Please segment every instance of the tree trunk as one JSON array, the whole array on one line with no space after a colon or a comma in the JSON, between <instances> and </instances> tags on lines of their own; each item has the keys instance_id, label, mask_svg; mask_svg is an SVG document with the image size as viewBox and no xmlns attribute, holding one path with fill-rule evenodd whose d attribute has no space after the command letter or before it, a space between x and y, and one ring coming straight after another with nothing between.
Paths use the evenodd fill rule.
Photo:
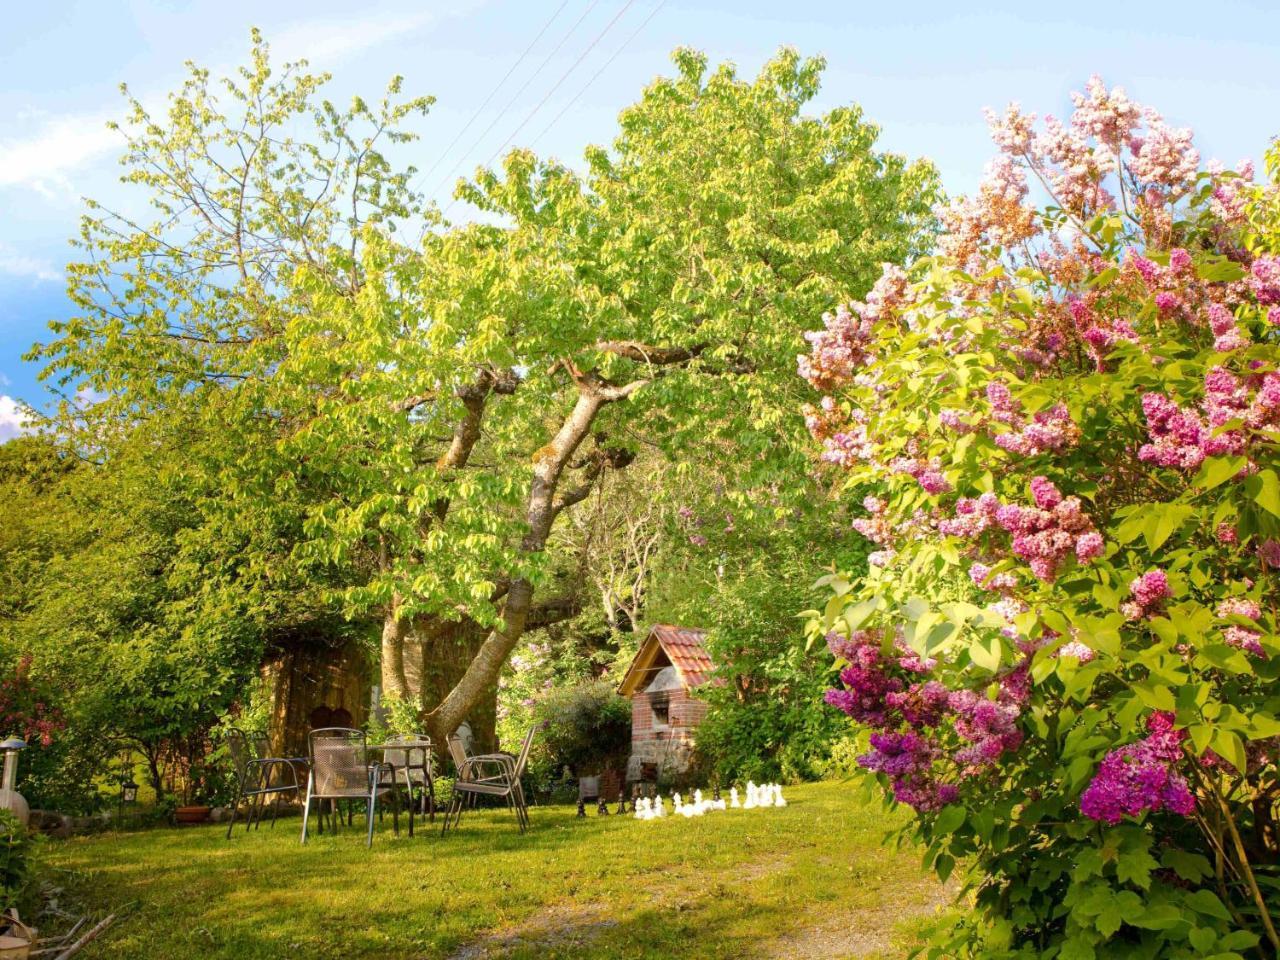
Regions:
<instances>
[{"instance_id":1,"label":"tree trunk","mask_svg":"<svg viewBox=\"0 0 1280 960\"><path fill-rule=\"evenodd\" d=\"M423 619L415 622L407 646L406 673L410 688L416 689L423 712L429 714L434 711L463 676L485 637L485 629L471 620L443 623ZM471 725L476 751L487 752L497 749L496 722L498 688L496 681L485 690L464 719Z\"/></svg>"},{"instance_id":2,"label":"tree trunk","mask_svg":"<svg viewBox=\"0 0 1280 960\"><path fill-rule=\"evenodd\" d=\"M534 467L526 517L528 528L520 549L526 555L542 553L554 520L564 508L584 498L589 491L589 484L566 493L557 500L557 490L564 470L590 429L598 412L605 403L624 398L632 388L603 390L594 384L580 384L580 391L574 406L551 441L533 455ZM534 586L528 579L518 578L511 582L503 604L501 628L492 630L480 645L464 674L436 708L427 715L428 733L442 739L457 728L491 688L496 685L501 668L523 634L533 601ZM604 463L599 462L592 480Z\"/></svg>"},{"instance_id":3,"label":"tree trunk","mask_svg":"<svg viewBox=\"0 0 1280 960\"><path fill-rule=\"evenodd\" d=\"M381 641L381 672L383 695L406 699L412 696L406 673L405 660L405 645L410 633L410 623L400 618L398 613L400 605L396 597L385 615Z\"/></svg>"}]
</instances>

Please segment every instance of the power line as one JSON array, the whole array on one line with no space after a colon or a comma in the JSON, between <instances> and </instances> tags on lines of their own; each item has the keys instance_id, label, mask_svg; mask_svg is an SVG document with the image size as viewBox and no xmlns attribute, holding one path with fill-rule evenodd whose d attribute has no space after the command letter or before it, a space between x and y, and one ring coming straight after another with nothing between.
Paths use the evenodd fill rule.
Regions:
<instances>
[{"instance_id":1,"label":"power line","mask_svg":"<svg viewBox=\"0 0 1280 960\"><path fill-rule=\"evenodd\" d=\"M565 72L507 139L490 157L483 166L490 166L498 156L515 138L528 123L541 109L560 86L604 37L627 10L634 4L635 0L628 0L624 5Z\"/></svg>"},{"instance_id":2,"label":"power line","mask_svg":"<svg viewBox=\"0 0 1280 960\"><path fill-rule=\"evenodd\" d=\"M579 91L541 131L530 143L531 150L594 84L605 71L617 58L638 36L647 26L664 6L667 0L660 0L645 19L605 62Z\"/></svg>"},{"instance_id":3,"label":"power line","mask_svg":"<svg viewBox=\"0 0 1280 960\"><path fill-rule=\"evenodd\" d=\"M484 110L507 81L526 59L528 55L568 4L570 0L562 0L561 4L551 15L533 39L497 84L493 88L446 148L441 152L432 166L417 178L415 186L428 178L452 152L461 139L474 124Z\"/></svg>"},{"instance_id":4,"label":"power line","mask_svg":"<svg viewBox=\"0 0 1280 960\"><path fill-rule=\"evenodd\" d=\"M555 92L608 33L616 23L636 1L628 0L567 69L508 137L482 165L488 168L501 153L536 115ZM458 200L454 199L444 211L442 216L446 214Z\"/></svg>"},{"instance_id":5,"label":"power line","mask_svg":"<svg viewBox=\"0 0 1280 960\"><path fill-rule=\"evenodd\" d=\"M509 100L485 129L467 149L458 162L431 192L431 196L435 196L456 174L471 154L510 110L517 100L541 73L600 1L592 0L587 8L560 41L547 55L534 72Z\"/></svg>"}]
</instances>

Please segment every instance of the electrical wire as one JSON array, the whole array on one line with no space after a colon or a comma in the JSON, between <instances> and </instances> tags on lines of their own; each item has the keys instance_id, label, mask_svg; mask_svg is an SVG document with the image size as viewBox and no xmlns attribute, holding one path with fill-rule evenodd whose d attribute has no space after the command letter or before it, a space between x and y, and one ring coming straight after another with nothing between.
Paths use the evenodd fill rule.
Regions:
<instances>
[{"instance_id":1,"label":"electrical wire","mask_svg":"<svg viewBox=\"0 0 1280 960\"><path fill-rule=\"evenodd\" d=\"M430 196L435 196L443 187L449 183L462 167L466 160L510 110L515 103L542 72L590 13L598 4L599 0L592 0L586 9L560 41L546 56L534 72L508 101L486 128L467 149L457 163L436 186L431 192Z\"/></svg>"},{"instance_id":2,"label":"electrical wire","mask_svg":"<svg viewBox=\"0 0 1280 960\"><path fill-rule=\"evenodd\" d=\"M502 145L498 147L483 166L489 167L494 161L547 102L555 92L572 73L634 3L636 0L628 0L624 5L557 81Z\"/></svg>"},{"instance_id":3,"label":"electrical wire","mask_svg":"<svg viewBox=\"0 0 1280 960\"><path fill-rule=\"evenodd\" d=\"M665 5L668 0L659 0L651 12L636 29L595 73L579 91L539 133L529 144L530 149L534 148L537 144L595 83L599 78L617 58L638 36L648 25Z\"/></svg>"},{"instance_id":4,"label":"electrical wire","mask_svg":"<svg viewBox=\"0 0 1280 960\"><path fill-rule=\"evenodd\" d=\"M493 88L450 143L439 155L431 167L416 179L414 186L429 178L446 158L450 155L461 139L474 124L499 91L525 60L536 45L568 4L570 0L562 0L560 6L556 9L506 73Z\"/></svg>"},{"instance_id":5,"label":"electrical wire","mask_svg":"<svg viewBox=\"0 0 1280 960\"><path fill-rule=\"evenodd\" d=\"M502 144L494 152L482 166L489 167L550 99L555 92L583 61L633 4L636 0L628 0L567 69ZM443 211L442 216L446 216L457 202L456 197Z\"/></svg>"}]
</instances>

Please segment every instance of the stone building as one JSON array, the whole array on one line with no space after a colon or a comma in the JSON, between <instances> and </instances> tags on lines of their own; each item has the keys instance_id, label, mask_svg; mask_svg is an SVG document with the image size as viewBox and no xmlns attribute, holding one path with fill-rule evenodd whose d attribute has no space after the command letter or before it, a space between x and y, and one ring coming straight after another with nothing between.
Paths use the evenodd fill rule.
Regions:
<instances>
[{"instance_id":1,"label":"stone building","mask_svg":"<svg viewBox=\"0 0 1280 960\"><path fill-rule=\"evenodd\" d=\"M626 779L628 783L653 783L661 777L678 776L687 770L693 753L695 730L707 712L707 705L695 696L696 689L711 680L714 666L705 648L706 630L670 625L654 625L621 680L618 692L632 701L632 741Z\"/></svg>"}]
</instances>

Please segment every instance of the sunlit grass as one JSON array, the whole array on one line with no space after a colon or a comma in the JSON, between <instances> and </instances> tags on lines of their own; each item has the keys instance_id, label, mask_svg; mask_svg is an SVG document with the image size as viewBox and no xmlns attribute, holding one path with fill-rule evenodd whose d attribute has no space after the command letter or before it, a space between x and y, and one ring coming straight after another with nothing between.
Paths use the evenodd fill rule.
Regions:
<instances>
[{"instance_id":1,"label":"sunlit grass","mask_svg":"<svg viewBox=\"0 0 1280 960\"><path fill-rule=\"evenodd\" d=\"M361 825L299 845L297 817L227 840L217 826L104 835L48 844L45 850L57 882L91 908L124 910L126 917L88 957L173 958L254 958L633 957L676 958L893 956L902 954L903 923L941 901L937 886L920 875L918 858L883 848L884 816L859 806L847 784L829 783L792 788L787 808L642 822L620 816L575 818L572 806L534 808L532 831L521 837L506 810L479 811L465 816L460 831L441 838L437 828L394 837L389 816L367 851Z\"/></svg>"}]
</instances>

